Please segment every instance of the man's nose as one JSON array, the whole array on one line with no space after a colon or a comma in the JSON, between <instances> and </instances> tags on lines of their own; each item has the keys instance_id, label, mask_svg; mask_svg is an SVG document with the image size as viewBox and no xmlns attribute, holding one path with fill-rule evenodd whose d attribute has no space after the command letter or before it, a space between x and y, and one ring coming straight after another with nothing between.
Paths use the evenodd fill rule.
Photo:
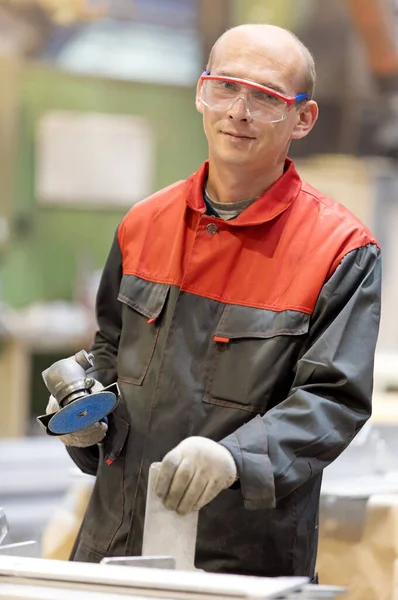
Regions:
<instances>
[{"instance_id":1,"label":"man's nose","mask_svg":"<svg viewBox=\"0 0 398 600\"><path fill-rule=\"evenodd\" d=\"M243 120L248 121L252 121L251 117L245 96L243 95L236 98L230 105L227 112L228 116L232 119Z\"/></svg>"}]
</instances>

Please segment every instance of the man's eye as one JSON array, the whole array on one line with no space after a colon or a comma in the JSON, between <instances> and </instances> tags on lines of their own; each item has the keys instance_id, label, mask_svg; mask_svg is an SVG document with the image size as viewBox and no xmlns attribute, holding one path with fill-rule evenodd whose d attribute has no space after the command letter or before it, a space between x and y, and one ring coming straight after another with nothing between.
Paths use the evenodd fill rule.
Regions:
<instances>
[{"instance_id":1,"label":"man's eye","mask_svg":"<svg viewBox=\"0 0 398 600\"><path fill-rule=\"evenodd\" d=\"M238 87L236 83L228 81L220 81L219 83L221 88L222 87L225 90L232 91L236 91Z\"/></svg>"},{"instance_id":2,"label":"man's eye","mask_svg":"<svg viewBox=\"0 0 398 600\"><path fill-rule=\"evenodd\" d=\"M257 100L266 103L273 103L277 104L281 102L281 100L275 96L271 94L264 92L257 92L256 97Z\"/></svg>"}]
</instances>

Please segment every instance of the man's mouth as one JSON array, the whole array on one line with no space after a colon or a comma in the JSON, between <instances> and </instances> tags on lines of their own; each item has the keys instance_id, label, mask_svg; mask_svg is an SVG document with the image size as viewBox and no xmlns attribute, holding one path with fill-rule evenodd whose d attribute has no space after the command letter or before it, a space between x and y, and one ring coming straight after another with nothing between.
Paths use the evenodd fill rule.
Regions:
<instances>
[{"instance_id":1,"label":"man's mouth","mask_svg":"<svg viewBox=\"0 0 398 600\"><path fill-rule=\"evenodd\" d=\"M222 131L223 134L230 136L234 138L250 140L254 140L255 138L255 137L235 132L227 131Z\"/></svg>"}]
</instances>

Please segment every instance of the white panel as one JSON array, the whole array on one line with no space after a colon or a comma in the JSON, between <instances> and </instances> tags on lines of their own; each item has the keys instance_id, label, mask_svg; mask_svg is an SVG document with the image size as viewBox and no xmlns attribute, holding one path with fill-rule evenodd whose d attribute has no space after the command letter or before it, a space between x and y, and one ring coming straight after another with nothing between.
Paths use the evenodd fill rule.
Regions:
<instances>
[{"instance_id":1,"label":"white panel","mask_svg":"<svg viewBox=\"0 0 398 600\"><path fill-rule=\"evenodd\" d=\"M152 130L147 120L141 117L104 114L99 113L51 112L44 116L39 123L37 134L36 173L36 196L40 204L64 204L84 207L88 205L94 207L130 206L149 195L153 189L154 145Z\"/></svg>"}]
</instances>

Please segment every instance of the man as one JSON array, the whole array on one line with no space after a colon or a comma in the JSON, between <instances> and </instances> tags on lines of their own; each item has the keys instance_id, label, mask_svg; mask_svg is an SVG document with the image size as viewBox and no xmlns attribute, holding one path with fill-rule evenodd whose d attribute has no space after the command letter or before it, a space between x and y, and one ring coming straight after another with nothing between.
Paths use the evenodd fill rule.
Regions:
<instances>
[{"instance_id":1,"label":"man","mask_svg":"<svg viewBox=\"0 0 398 600\"><path fill-rule=\"evenodd\" d=\"M96 366L91 375L105 386L118 379L122 399L109 421L63 439L73 459L84 472L97 475L94 491L72 556L75 560L98 561L105 555L140 555L149 467L152 462L163 461L156 490L168 508L183 514L200 509L195 566L210 571L267 576L314 575L317 541L317 519L322 470L345 449L371 414L373 360L380 312L380 250L370 232L347 210L300 180L287 154L291 141L309 134L319 114L312 96L315 75L312 58L306 49L289 31L265 25L246 25L229 30L215 44L207 70L198 83L196 105L203 118L210 158L195 174L134 206L119 226L99 287L97 310L99 329L92 349Z\"/></svg>"}]
</instances>

